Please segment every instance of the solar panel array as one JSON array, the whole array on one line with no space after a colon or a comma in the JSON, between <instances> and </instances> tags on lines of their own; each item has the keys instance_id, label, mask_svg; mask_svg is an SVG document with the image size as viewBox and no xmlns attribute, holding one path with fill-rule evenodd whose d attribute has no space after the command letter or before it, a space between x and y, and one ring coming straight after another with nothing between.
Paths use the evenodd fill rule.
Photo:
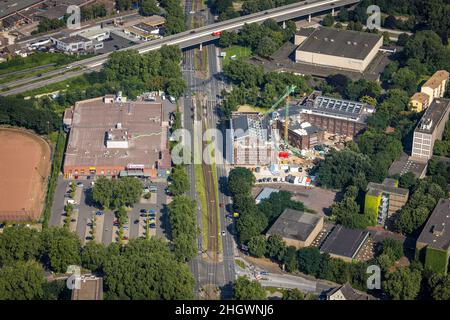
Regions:
<instances>
[{"instance_id":1,"label":"solar panel array","mask_svg":"<svg viewBox=\"0 0 450 320\"><path fill-rule=\"evenodd\" d=\"M319 96L314 103L316 108L326 109L327 111L340 113L353 114L360 114L365 104L357 102L339 99L329 97Z\"/></svg>"}]
</instances>

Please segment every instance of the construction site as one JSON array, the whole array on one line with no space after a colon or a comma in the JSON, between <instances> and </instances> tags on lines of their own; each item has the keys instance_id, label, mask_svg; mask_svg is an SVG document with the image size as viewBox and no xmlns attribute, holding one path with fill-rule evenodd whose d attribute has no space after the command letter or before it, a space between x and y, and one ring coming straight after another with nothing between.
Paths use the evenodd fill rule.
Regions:
<instances>
[{"instance_id":1,"label":"construction site","mask_svg":"<svg viewBox=\"0 0 450 320\"><path fill-rule=\"evenodd\" d=\"M289 97L295 92L296 86L288 86L278 101L270 108L266 110L252 109L248 107L240 109L232 114L232 118L230 122L230 133L228 139L233 142L230 145L229 160L232 165L247 167L254 172L257 183L276 183L280 182L298 184L307 187L312 186L315 178L307 172L332 149L342 149L347 141L349 141L366 127L366 118L375 110L370 106L363 103L323 96L317 91L295 100ZM284 103L283 107L278 107Z\"/></svg>"}]
</instances>

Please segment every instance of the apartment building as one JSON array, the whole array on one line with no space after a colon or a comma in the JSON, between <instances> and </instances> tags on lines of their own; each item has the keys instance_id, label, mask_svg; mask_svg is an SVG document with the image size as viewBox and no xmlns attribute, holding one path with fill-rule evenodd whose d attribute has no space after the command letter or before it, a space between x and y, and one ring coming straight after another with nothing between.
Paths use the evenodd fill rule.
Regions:
<instances>
[{"instance_id":1,"label":"apartment building","mask_svg":"<svg viewBox=\"0 0 450 320\"><path fill-rule=\"evenodd\" d=\"M423 84L421 88L421 92L427 94L429 97L429 103L430 105L434 98L443 98L449 79L449 73L445 70L438 70Z\"/></svg>"},{"instance_id":2,"label":"apartment building","mask_svg":"<svg viewBox=\"0 0 450 320\"><path fill-rule=\"evenodd\" d=\"M435 139L441 139L447 122L449 118L450 106L450 99L435 98L425 112L414 131L412 151L411 158L414 160L426 162L432 157Z\"/></svg>"},{"instance_id":3,"label":"apartment building","mask_svg":"<svg viewBox=\"0 0 450 320\"><path fill-rule=\"evenodd\" d=\"M419 113L428 108L430 99L430 97L428 94L421 92L417 92L411 97L410 102L410 106L412 111Z\"/></svg>"},{"instance_id":4,"label":"apartment building","mask_svg":"<svg viewBox=\"0 0 450 320\"><path fill-rule=\"evenodd\" d=\"M379 225L384 225L387 219L389 218L403 207L407 202L409 195L409 191L410 190L398 187L398 180L386 178L382 184L370 182L367 187L367 192L365 198L365 203L364 210L365 214L370 215L377 221Z\"/></svg>"}]
</instances>

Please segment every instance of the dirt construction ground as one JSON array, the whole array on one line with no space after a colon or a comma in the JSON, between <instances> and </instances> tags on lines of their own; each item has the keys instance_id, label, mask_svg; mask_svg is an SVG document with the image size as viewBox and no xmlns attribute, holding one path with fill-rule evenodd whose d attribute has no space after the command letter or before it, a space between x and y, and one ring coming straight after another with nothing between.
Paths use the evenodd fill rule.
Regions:
<instances>
[{"instance_id":1,"label":"dirt construction ground","mask_svg":"<svg viewBox=\"0 0 450 320\"><path fill-rule=\"evenodd\" d=\"M38 136L28 132L19 129L7 128L0 128L0 221L10 220L23 221L37 220L42 212L46 191L47 180L50 170L51 165L50 156L50 147L47 142Z\"/></svg>"}]
</instances>

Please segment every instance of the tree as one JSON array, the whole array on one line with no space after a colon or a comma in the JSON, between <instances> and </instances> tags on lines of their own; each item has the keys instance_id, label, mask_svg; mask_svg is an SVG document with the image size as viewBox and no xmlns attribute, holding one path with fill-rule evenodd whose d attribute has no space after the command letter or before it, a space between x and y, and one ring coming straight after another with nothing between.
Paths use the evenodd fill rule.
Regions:
<instances>
[{"instance_id":1,"label":"tree","mask_svg":"<svg viewBox=\"0 0 450 320\"><path fill-rule=\"evenodd\" d=\"M341 7L338 14L338 19L339 21L344 22L348 21L349 17L348 13L348 9L345 7Z\"/></svg>"},{"instance_id":2,"label":"tree","mask_svg":"<svg viewBox=\"0 0 450 320\"><path fill-rule=\"evenodd\" d=\"M23 226L18 227L9 227L4 229L3 233L0 234L0 267L14 262L15 261L24 261L38 258L42 251L42 243L40 235L35 229L31 229Z\"/></svg>"},{"instance_id":3,"label":"tree","mask_svg":"<svg viewBox=\"0 0 450 320\"><path fill-rule=\"evenodd\" d=\"M103 265L107 257L107 252L106 247L102 244L98 243L94 241L89 241L83 248L81 254L81 258L82 266L94 272L97 272L103 268Z\"/></svg>"},{"instance_id":4,"label":"tree","mask_svg":"<svg viewBox=\"0 0 450 320\"><path fill-rule=\"evenodd\" d=\"M406 42L407 43L409 36L407 33L400 33L402 34L398 35L397 44L399 46L405 46Z\"/></svg>"},{"instance_id":5,"label":"tree","mask_svg":"<svg viewBox=\"0 0 450 320\"><path fill-rule=\"evenodd\" d=\"M249 280L246 276L241 276L235 280L233 288L233 295L234 299L239 300L262 300L266 298L266 293L259 282Z\"/></svg>"},{"instance_id":6,"label":"tree","mask_svg":"<svg viewBox=\"0 0 450 320\"><path fill-rule=\"evenodd\" d=\"M289 272L293 272L298 270L298 261L297 250L294 246L291 246L287 247L283 254L282 261L284 265L285 270Z\"/></svg>"},{"instance_id":7,"label":"tree","mask_svg":"<svg viewBox=\"0 0 450 320\"><path fill-rule=\"evenodd\" d=\"M410 94L414 92L416 89L416 83L417 81L415 73L411 71L408 67L403 67L405 68L401 68L394 74L393 79L393 81L394 85L398 88L400 88L406 91Z\"/></svg>"},{"instance_id":8,"label":"tree","mask_svg":"<svg viewBox=\"0 0 450 320\"><path fill-rule=\"evenodd\" d=\"M327 14L324 18L322 22L322 25L326 27L331 27L334 23L335 22L334 18L331 14Z\"/></svg>"},{"instance_id":9,"label":"tree","mask_svg":"<svg viewBox=\"0 0 450 320\"><path fill-rule=\"evenodd\" d=\"M396 29L397 25L397 21L395 17L396 16L390 15L384 19L384 27L387 28L392 29Z\"/></svg>"},{"instance_id":10,"label":"tree","mask_svg":"<svg viewBox=\"0 0 450 320\"><path fill-rule=\"evenodd\" d=\"M432 275L428 281L428 284L431 289L431 295L434 300L450 300L450 275L435 274L433 275Z\"/></svg>"},{"instance_id":11,"label":"tree","mask_svg":"<svg viewBox=\"0 0 450 320\"><path fill-rule=\"evenodd\" d=\"M100 206L104 208L108 208L111 206L113 199L113 181L102 176L97 179L93 188L92 189L92 196L93 200L97 202Z\"/></svg>"},{"instance_id":12,"label":"tree","mask_svg":"<svg viewBox=\"0 0 450 320\"><path fill-rule=\"evenodd\" d=\"M277 45L271 37L265 36L260 41L255 51L255 53L261 56L262 57L268 57L274 53L277 49Z\"/></svg>"},{"instance_id":13,"label":"tree","mask_svg":"<svg viewBox=\"0 0 450 320\"><path fill-rule=\"evenodd\" d=\"M119 299L126 300L157 300L161 299L168 300L193 299L194 280L186 265L178 261L162 239L151 239L132 239L125 247L113 246L104 264L104 283L106 291L105 296L106 299L115 300Z\"/></svg>"},{"instance_id":14,"label":"tree","mask_svg":"<svg viewBox=\"0 0 450 320\"><path fill-rule=\"evenodd\" d=\"M413 188L416 184L417 183L417 179L413 173L409 171L399 177L399 187L409 189Z\"/></svg>"},{"instance_id":15,"label":"tree","mask_svg":"<svg viewBox=\"0 0 450 320\"><path fill-rule=\"evenodd\" d=\"M242 195L251 195L251 190L256 180L253 174L249 169L241 167L236 167L231 170L228 177L228 187L230 191L233 195L241 194Z\"/></svg>"},{"instance_id":16,"label":"tree","mask_svg":"<svg viewBox=\"0 0 450 320\"><path fill-rule=\"evenodd\" d=\"M412 271L408 268L399 268L394 272L387 275L386 279L383 283L383 288L390 298L394 300L414 300L417 296L420 290L421 276L420 272L416 270Z\"/></svg>"},{"instance_id":17,"label":"tree","mask_svg":"<svg viewBox=\"0 0 450 320\"><path fill-rule=\"evenodd\" d=\"M267 244L266 239L264 235L259 235L251 238L248 243L249 252L256 257L260 258L260 257L264 256L266 252L266 248Z\"/></svg>"},{"instance_id":18,"label":"tree","mask_svg":"<svg viewBox=\"0 0 450 320\"><path fill-rule=\"evenodd\" d=\"M252 238L261 234L262 231L266 228L268 224L265 215L258 211L254 212L248 212L242 213L237 222L237 230L239 234L239 243L244 244Z\"/></svg>"},{"instance_id":19,"label":"tree","mask_svg":"<svg viewBox=\"0 0 450 320\"><path fill-rule=\"evenodd\" d=\"M301 291L296 288L292 289L288 289L283 291L282 301L283 300L305 300L305 296Z\"/></svg>"},{"instance_id":20,"label":"tree","mask_svg":"<svg viewBox=\"0 0 450 320\"><path fill-rule=\"evenodd\" d=\"M174 167L171 176L171 184L169 187L169 191L175 196L183 194L188 191L190 186L189 183L189 178L188 178L186 170L184 166L179 165Z\"/></svg>"},{"instance_id":21,"label":"tree","mask_svg":"<svg viewBox=\"0 0 450 320\"><path fill-rule=\"evenodd\" d=\"M315 276L318 275L321 267L321 262L322 258L319 249L315 247L306 247L298 250L297 255L298 253L298 270L306 274Z\"/></svg>"},{"instance_id":22,"label":"tree","mask_svg":"<svg viewBox=\"0 0 450 320\"><path fill-rule=\"evenodd\" d=\"M139 9L139 13L144 16L148 16L160 14L160 10L157 5L155 0L142 0Z\"/></svg>"},{"instance_id":23,"label":"tree","mask_svg":"<svg viewBox=\"0 0 450 320\"><path fill-rule=\"evenodd\" d=\"M353 229L365 229L367 226L375 224L376 222L373 217L360 213L360 207L356 201L356 198L358 194L358 190L355 186L351 186L347 188L347 189L342 200L338 203L334 203L331 208L332 212L332 216L336 221L338 223L343 225L348 228Z\"/></svg>"},{"instance_id":24,"label":"tree","mask_svg":"<svg viewBox=\"0 0 450 320\"><path fill-rule=\"evenodd\" d=\"M283 190L278 191L280 192L275 192L271 194L269 198L262 200L258 205L259 210L265 214L268 220L271 225L282 213L287 207L294 210L302 211L306 210L305 209L304 203L291 200L292 194L291 192Z\"/></svg>"},{"instance_id":25,"label":"tree","mask_svg":"<svg viewBox=\"0 0 450 320\"><path fill-rule=\"evenodd\" d=\"M266 251L268 256L273 259L280 260L281 260L282 254L285 248L285 244L281 236L277 234L270 236L267 241L267 247Z\"/></svg>"},{"instance_id":26,"label":"tree","mask_svg":"<svg viewBox=\"0 0 450 320\"><path fill-rule=\"evenodd\" d=\"M16 261L6 266L0 267L0 300L34 300L42 298L44 294L43 290L43 286L46 281L44 277L44 271L41 265L33 260L28 261Z\"/></svg>"},{"instance_id":27,"label":"tree","mask_svg":"<svg viewBox=\"0 0 450 320\"><path fill-rule=\"evenodd\" d=\"M44 251L43 260L45 265L46 265L52 270L58 273L63 273L67 272L67 267L70 265L79 265L81 261L80 252L81 246L80 241L77 235L64 228L55 228L48 228L42 231L42 235Z\"/></svg>"},{"instance_id":28,"label":"tree","mask_svg":"<svg viewBox=\"0 0 450 320\"><path fill-rule=\"evenodd\" d=\"M384 254L390 257L394 262L400 259L404 255L403 252L403 246L401 242L392 238L385 238L379 245L378 250L378 254Z\"/></svg>"},{"instance_id":29,"label":"tree","mask_svg":"<svg viewBox=\"0 0 450 320\"><path fill-rule=\"evenodd\" d=\"M194 200L182 195L180 195L175 197L168 207L169 211L169 219L172 230L172 238L174 246L174 253L178 260L184 262L189 260L195 256L197 251L197 241L198 229L196 223L196 205Z\"/></svg>"}]
</instances>

